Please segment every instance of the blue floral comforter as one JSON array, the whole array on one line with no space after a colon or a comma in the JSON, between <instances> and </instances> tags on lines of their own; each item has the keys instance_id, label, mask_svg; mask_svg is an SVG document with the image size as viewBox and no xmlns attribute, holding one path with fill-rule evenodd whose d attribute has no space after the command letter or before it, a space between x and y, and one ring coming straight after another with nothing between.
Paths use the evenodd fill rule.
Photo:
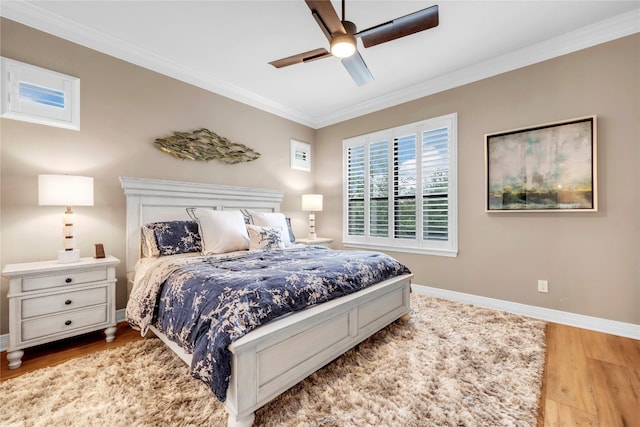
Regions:
<instances>
[{"instance_id":1,"label":"blue floral comforter","mask_svg":"<svg viewBox=\"0 0 640 427\"><path fill-rule=\"evenodd\" d=\"M227 346L257 327L277 317L354 292L392 277L410 273L408 269L390 256L377 252L329 250L321 247L298 246L282 250L252 251L212 257L198 256L161 257L136 271L136 280L127 307L127 320L144 335L152 322L171 339L193 355L191 370L193 376L202 380L210 386L219 400L224 401L231 371L231 354Z\"/></svg>"}]
</instances>

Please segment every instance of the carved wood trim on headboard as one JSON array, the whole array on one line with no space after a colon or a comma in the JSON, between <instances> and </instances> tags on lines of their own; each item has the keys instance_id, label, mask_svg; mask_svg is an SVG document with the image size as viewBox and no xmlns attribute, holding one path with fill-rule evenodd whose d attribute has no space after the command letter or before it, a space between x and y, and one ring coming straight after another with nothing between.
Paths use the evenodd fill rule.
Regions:
<instances>
[{"instance_id":1,"label":"carved wood trim on headboard","mask_svg":"<svg viewBox=\"0 0 640 427\"><path fill-rule=\"evenodd\" d=\"M263 211L279 212L282 199L284 195L283 191L265 189L163 180L127 177L120 177L120 181L126 197L126 271L130 280L141 253L140 236L141 227L146 223L157 221L189 219L185 208L192 207L204 207L220 210L230 210L247 209Z\"/></svg>"}]
</instances>

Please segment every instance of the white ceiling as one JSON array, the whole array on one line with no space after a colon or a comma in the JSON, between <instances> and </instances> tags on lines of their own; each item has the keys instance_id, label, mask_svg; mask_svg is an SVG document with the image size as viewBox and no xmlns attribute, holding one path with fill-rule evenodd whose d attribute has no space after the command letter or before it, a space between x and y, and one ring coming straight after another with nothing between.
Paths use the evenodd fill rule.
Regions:
<instances>
[{"instance_id":1,"label":"white ceiling","mask_svg":"<svg viewBox=\"0 0 640 427\"><path fill-rule=\"evenodd\" d=\"M363 29L435 4L439 5L440 25L435 28L365 50L359 41L359 50L374 77L374 81L362 87L357 87L336 57L278 69L272 68L269 61L320 47L328 48L328 43L303 0L273 1L24 1L2 0L0 14L10 19L159 72L306 125L317 128L374 111L640 31L640 1L417 1L379 1L347 0L346 17ZM339 16L340 3L333 1Z\"/></svg>"}]
</instances>

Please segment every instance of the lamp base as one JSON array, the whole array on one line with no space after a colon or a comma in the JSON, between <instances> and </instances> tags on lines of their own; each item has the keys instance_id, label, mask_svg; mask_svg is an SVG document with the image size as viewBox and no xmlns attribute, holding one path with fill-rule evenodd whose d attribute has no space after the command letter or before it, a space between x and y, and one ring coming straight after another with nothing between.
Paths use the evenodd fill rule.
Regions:
<instances>
[{"instance_id":1,"label":"lamp base","mask_svg":"<svg viewBox=\"0 0 640 427\"><path fill-rule=\"evenodd\" d=\"M58 255L57 262L60 263L71 263L78 262L80 258L80 252L77 248L73 250L68 251L66 250L62 250L58 251Z\"/></svg>"}]
</instances>

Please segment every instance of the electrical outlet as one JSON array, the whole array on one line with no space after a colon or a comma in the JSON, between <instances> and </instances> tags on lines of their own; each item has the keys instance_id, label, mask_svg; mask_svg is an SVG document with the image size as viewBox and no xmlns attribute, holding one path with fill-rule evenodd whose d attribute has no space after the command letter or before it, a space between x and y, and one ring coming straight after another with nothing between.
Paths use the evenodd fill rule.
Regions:
<instances>
[{"instance_id":1,"label":"electrical outlet","mask_svg":"<svg viewBox=\"0 0 640 427\"><path fill-rule=\"evenodd\" d=\"M548 293L548 281L546 280L538 280L538 292L547 293Z\"/></svg>"}]
</instances>

